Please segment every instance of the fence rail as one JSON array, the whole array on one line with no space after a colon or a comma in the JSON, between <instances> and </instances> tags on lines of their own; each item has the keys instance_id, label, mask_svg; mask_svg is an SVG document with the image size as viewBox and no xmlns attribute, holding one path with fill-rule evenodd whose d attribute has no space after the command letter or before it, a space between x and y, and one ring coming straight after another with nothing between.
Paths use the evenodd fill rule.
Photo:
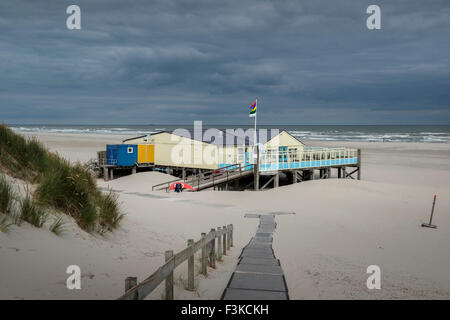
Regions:
<instances>
[{"instance_id":1,"label":"fence rail","mask_svg":"<svg viewBox=\"0 0 450 320\"><path fill-rule=\"evenodd\" d=\"M195 290L194 283L194 256L197 251L201 250L201 259L202 263L201 272L203 275L207 275L207 267L216 268L216 252L218 261L222 260L222 256L233 246L233 224L213 229L208 234L202 233L201 239L195 243L193 239L188 239L188 247L174 255L172 249L165 252L166 263L159 268L150 276L137 285L137 277L127 277L125 280L125 294L120 297L119 300L142 300L147 296L165 280L165 300L173 300L173 273L175 268L187 260L188 262L188 281L187 290ZM216 238L218 240L216 247Z\"/></svg>"}]
</instances>

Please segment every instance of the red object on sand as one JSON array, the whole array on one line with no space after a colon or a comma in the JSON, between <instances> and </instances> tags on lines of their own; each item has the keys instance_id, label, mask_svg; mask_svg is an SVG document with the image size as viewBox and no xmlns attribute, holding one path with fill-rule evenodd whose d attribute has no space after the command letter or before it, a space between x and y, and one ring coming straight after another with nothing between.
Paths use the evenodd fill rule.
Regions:
<instances>
[{"instance_id":1,"label":"red object on sand","mask_svg":"<svg viewBox=\"0 0 450 320\"><path fill-rule=\"evenodd\" d=\"M182 182L175 182L170 185L169 190L173 190L177 184L181 184L182 189L188 189L194 191L196 190L193 187L186 183Z\"/></svg>"}]
</instances>

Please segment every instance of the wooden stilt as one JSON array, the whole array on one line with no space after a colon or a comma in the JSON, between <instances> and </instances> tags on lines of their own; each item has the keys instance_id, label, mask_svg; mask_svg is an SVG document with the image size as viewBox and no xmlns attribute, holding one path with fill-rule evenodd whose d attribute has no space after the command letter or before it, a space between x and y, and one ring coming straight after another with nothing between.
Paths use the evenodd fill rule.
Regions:
<instances>
[{"instance_id":1,"label":"wooden stilt","mask_svg":"<svg viewBox=\"0 0 450 320\"><path fill-rule=\"evenodd\" d=\"M358 158L357 162L358 160L358 167L357 176L357 180L361 180L361 149L358 149L357 154Z\"/></svg>"},{"instance_id":2,"label":"wooden stilt","mask_svg":"<svg viewBox=\"0 0 450 320\"><path fill-rule=\"evenodd\" d=\"M108 167L107 169L107 167L103 167L103 171L104 181L108 181L109 177Z\"/></svg>"},{"instance_id":3,"label":"wooden stilt","mask_svg":"<svg viewBox=\"0 0 450 320\"><path fill-rule=\"evenodd\" d=\"M256 161L254 161L254 167L253 165L254 173L254 190L257 191L259 190L259 169L259 148L260 147L256 146L256 155L257 153Z\"/></svg>"}]
</instances>

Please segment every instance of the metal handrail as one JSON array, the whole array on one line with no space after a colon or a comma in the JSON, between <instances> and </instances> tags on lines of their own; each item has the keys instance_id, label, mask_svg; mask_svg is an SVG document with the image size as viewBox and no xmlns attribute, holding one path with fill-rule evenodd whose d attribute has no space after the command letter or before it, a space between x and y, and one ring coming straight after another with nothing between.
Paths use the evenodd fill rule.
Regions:
<instances>
[{"instance_id":1,"label":"metal handrail","mask_svg":"<svg viewBox=\"0 0 450 320\"><path fill-rule=\"evenodd\" d=\"M235 168L228 170L224 171L219 175L215 175L213 174L211 179L204 179L206 178L201 179L200 177L196 180L197 186L197 192L200 188L200 185L212 181L213 185L214 185L215 180L226 175L226 179L227 180L222 183L226 183L229 181L230 177L230 173L238 172L240 177L244 172L246 172L245 168L255 165L252 163L244 166L241 165L243 164L236 164L228 166L227 167L233 166L237 168ZM199 182L203 179L202 183ZM227 168L225 167L224 167L220 169ZM235 175L231 176L234 177L234 176Z\"/></svg>"}]
</instances>

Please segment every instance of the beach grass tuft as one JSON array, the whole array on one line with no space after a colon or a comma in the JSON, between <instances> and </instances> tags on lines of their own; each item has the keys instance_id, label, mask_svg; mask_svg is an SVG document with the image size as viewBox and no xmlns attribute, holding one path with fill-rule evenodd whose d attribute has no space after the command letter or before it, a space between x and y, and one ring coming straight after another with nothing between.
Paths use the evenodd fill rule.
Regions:
<instances>
[{"instance_id":1,"label":"beach grass tuft","mask_svg":"<svg viewBox=\"0 0 450 320\"><path fill-rule=\"evenodd\" d=\"M21 200L20 216L21 220L25 221L29 223L38 228L42 227L47 220L47 214L43 208L28 194Z\"/></svg>"},{"instance_id":2,"label":"beach grass tuft","mask_svg":"<svg viewBox=\"0 0 450 320\"><path fill-rule=\"evenodd\" d=\"M118 200L117 195L110 191L105 194L101 194L99 200L99 223L102 228L112 229L116 228L124 216L121 212Z\"/></svg>"},{"instance_id":3,"label":"beach grass tuft","mask_svg":"<svg viewBox=\"0 0 450 320\"><path fill-rule=\"evenodd\" d=\"M58 235L60 235L65 232L66 228L65 227L66 224L62 217L57 217L49 227L49 230L55 234Z\"/></svg>"}]
</instances>

